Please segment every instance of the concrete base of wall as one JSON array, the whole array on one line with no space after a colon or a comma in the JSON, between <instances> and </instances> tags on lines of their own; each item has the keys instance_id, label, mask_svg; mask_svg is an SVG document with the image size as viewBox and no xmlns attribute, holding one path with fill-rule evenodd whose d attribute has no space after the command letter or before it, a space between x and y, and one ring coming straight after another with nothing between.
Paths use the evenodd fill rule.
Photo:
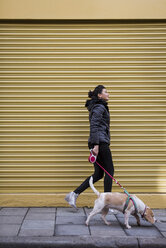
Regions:
<instances>
[{"instance_id":1,"label":"concrete base of wall","mask_svg":"<svg viewBox=\"0 0 166 248\"><path fill-rule=\"evenodd\" d=\"M46 193L40 194L36 193L32 194L33 193L27 194L20 194L16 193L18 194L0 194L0 206L3 207L67 207L69 206L64 199L66 194L62 193L58 194L57 193L53 194L44 194ZM136 196L140 198L145 204L152 208L165 208L166 206L166 194L136 194ZM94 203L94 202L97 198L96 194L90 193L82 193L77 199L77 207L82 207L86 206L89 207L93 207Z\"/></svg>"}]
</instances>

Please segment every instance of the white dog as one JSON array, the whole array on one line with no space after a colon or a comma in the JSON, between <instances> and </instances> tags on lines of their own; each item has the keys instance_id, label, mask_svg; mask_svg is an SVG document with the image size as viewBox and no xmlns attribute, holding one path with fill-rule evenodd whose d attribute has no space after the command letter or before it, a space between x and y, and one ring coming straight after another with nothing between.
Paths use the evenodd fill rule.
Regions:
<instances>
[{"instance_id":1,"label":"white dog","mask_svg":"<svg viewBox=\"0 0 166 248\"><path fill-rule=\"evenodd\" d=\"M124 208L126 201L128 197L126 194L116 192L100 193L97 191L93 184L93 177L91 176L89 183L90 187L91 187L95 194L97 194L98 198L95 202L95 203L94 207L92 211L89 215L86 221L86 225L88 225L91 217L101 212L102 212L102 219L104 220L105 224L110 225L111 223L106 221L105 217L107 214L109 210L109 208L114 209L116 209L122 212L124 211L125 218L125 222L126 228L131 228L128 223L129 217L130 214L135 216L138 225L140 226L140 219L138 213L147 221L149 221L153 225L156 220L153 211L147 206L137 197L135 195L131 195L135 202L137 207L137 212L135 211L135 207L131 200L130 200L128 205L125 210L124 209Z\"/></svg>"}]
</instances>

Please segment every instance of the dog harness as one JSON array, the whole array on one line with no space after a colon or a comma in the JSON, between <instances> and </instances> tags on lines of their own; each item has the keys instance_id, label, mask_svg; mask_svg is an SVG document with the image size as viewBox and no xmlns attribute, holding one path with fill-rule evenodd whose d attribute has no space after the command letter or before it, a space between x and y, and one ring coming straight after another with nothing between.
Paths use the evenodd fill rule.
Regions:
<instances>
[{"instance_id":1,"label":"dog harness","mask_svg":"<svg viewBox=\"0 0 166 248\"><path fill-rule=\"evenodd\" d=\"M124 193L125 193L129 196L128 197L124 206L123 211L123 215L125 212L125 211L127 208L130 200L132 200L133 204L135 208L135 214L138 214L138 211L136 203L133 197L125 190Z\"/></svg>"}]
</instances>

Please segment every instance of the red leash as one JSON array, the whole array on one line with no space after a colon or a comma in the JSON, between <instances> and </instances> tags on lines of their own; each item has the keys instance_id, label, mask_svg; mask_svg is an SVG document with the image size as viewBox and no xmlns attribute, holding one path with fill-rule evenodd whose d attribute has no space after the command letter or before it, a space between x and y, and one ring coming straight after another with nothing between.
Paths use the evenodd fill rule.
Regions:
<instances>
[{"instance_id":1,"label":"red leash","mask_svg":"<svg viewBox=\"0 0 166 248\"><path fill-rule=\"evenodd\" d=\"M93 153L93 149L90 149L90 154L88 160L90 163L95 163L95 162L109 175L115 182L117 184L125 191L128 193L124 187L115 179L99 164L96 160L97 156L96 157Z\"/></svg>"},{"instance_id":2,"label":"red leash","mask_svg":"<svg viewBox=\"0 0 166 248\"><path fill-rule=\"evenodd\" d=\"M124 194L125 192L128 196L129 200L131 199L133 203L133 205L135 206L136 214L137 212L137 208L136 204L134 200L127 191L117 180L113 178L114 177L110 175L96 160L97 158L98 157L93 154L93 149L90 149L90 154L88 158L88 161L91 163L95 163L95 162L109 175L115 182L117 184L124 190Z\"/></svg>"}]
</instances>

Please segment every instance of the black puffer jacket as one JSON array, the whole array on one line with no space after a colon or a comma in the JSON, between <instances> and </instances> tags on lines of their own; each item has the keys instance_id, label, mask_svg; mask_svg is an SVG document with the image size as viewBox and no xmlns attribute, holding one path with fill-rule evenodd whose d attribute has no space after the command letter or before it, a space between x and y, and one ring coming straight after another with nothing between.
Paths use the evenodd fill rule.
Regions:
<instances>
[{"instance_id":1,"label":"black puffer jacket","mask_svg":"<svg viewBox=\"0 0 166 248\"><path fill-rule=\"evenodd\" d=\"M93 145L100 144L100 142L105 142L109 144L110 146L110 116L108 107L106 101L102 99L93 99L89 100L86 100L85 107L87 107L87 108L89 112L90 132L89 138L88 141L88 145Z\"/></svg>"}]
</instances>

